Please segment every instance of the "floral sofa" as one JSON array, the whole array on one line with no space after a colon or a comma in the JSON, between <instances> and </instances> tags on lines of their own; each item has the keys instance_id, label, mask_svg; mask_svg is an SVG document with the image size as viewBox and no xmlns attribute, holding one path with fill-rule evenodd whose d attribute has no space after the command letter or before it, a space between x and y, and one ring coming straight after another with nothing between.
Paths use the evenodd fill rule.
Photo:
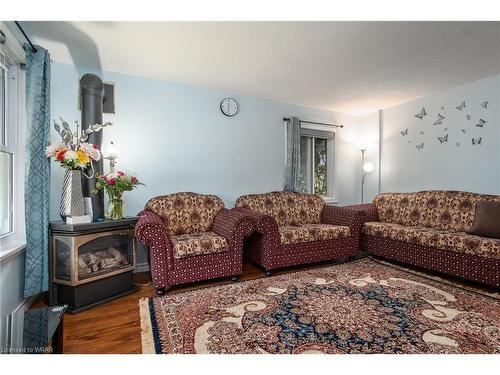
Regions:
<instances>
[{"instance_id":1,"label":"floral sofa","mask_svg":"<svg viewBox=\"0 0 500 375\"><path fill-rule=\"evenodd\" d=\"M372 204L348 206L348 208L364 212L366 221L362 228L362 249L371 254L455 276L497 287L500 287L500 240L465 233L473 225L475 214L475 203L481 200L500 201L500 196L488 195L454 191L423 191L415 193L382 193L375 197Z\"/></svg>"},{"instance_id":2,"label":"floral sofa","mask_svg":"<svg viewBox=\"0 0 500 375\"><path fill-rule=\"evenodd\" d=\"M243 214L233 210L225 209L221 199L212 195L204 195L186 192L155 197L149 200L140 214L135 229L136 238L142 243L149 246L150 265L153 282L158 294L163 294L170 286L185 283L229 276L235 278L242 273L242 249L244 236L251 232L253 228L253 221Z\"/></svg>"},{"instance_id":3,"label":"floral sofa","mask_svg":"<svg viewBox=\"0 0 500 375\"><path fill-rule=\"evenodd\" d=\"M246 241L245 248L245 254L249 259L263 267L268 275L274 270L288 266L311 263L348 257L357 255L359 251L359 235L363 213L334 206L326 205L323 199L317 195L286 192L273 192L264 194L247 195L237 198L234 211L241 212L253 218L255 231Z\"/></svg>"}]
</instances>

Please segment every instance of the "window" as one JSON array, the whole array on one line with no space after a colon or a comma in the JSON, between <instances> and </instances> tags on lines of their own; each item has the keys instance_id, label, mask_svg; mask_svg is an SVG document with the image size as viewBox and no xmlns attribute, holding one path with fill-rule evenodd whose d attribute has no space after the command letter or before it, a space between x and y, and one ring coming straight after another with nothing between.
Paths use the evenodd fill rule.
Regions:
<instances>
[{"instance_id":1,"label":"window","mask_svg":"<svg viewBox=\"0 0 500 375\"><path fill-rule=\"evenodd\" d=\"M17 94L15 78L15 65L4 52L0 48L0 182L0 237L4 237L13 231L14 179L14 162L16 147L15 141L16 123L16 98Z\"/></svg>"},{"instance_id":2,"label":"window","mask_svg":"<svg viewBox=\"0 0 500 375\"><path fill-rule=\"evenodd\" d=\"M301 192L317 194L325 197L334 198L334 174L335 160L334 149L335 141L334 132L305 128L301 130L301 159L300 190Z\"/></svg>"}]
</instances>

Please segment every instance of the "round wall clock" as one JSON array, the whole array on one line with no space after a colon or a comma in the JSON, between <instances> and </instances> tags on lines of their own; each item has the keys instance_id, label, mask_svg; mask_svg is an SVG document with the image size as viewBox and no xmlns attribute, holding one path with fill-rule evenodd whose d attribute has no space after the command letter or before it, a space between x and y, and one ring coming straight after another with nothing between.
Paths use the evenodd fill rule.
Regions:
<instances>
[{"instance_id":1,"label":"round wall clock","mask_svg":"<svg viewBox=\"0 0 500 375\"><path fill-rule=\"evenodd\" d=\"M231 98L228 97L223 99L220 104L220 108L223 114L229 117L231 117L237 114L238 112L238 104L235 99Z\"/></svg>"}]
</instances>

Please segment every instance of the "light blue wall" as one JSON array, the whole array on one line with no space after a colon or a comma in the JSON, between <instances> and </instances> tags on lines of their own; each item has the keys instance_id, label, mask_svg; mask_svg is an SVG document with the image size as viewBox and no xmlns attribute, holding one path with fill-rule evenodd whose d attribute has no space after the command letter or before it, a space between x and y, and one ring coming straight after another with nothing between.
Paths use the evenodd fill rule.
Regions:
<instances>
[{"instance_id":1,"label":"light blue wall","mask_svg":"<svg viewBox=\"0 0 500 375\"><path fill-rule=\"evenodd\" d=\"M23 293L24 289L24 267L25 257L24 253L11 259L4 261L0 264L0 317L4 317L14 310L20 303L24 301L24 297Z\"/></svg>"},{"instance_id":2,"label":"light blue wall","mask_svg":"<svg viewBox=\"0 0 500 375\"><path fill-rule=\"evenodd\" d=\"M483 79L443 92L421 98L383 111L382 153L381 166L381 191L413 191L433 189L444 189L470 191L479 193L500 194L500 75ZM413 115L420 111L421 107L425 107L429 115L420 120ZM446 117L441 125L433 125L439 112ZM472 137L482 137L482 144L474 146L471 141ZM474 126L481 117L488 122L482 128ZM448 142L441 144L436 137L448 134ZM467 106L461 111L454 108L465 100ZM488 100L488 109L481 107L480 102ZM408 135L403 137L399 131L408 128ZM417 150L415 145L424 143L423 150ZM471 114L471 120L467 120L466 114Z\"/></svg>"},{"instance_id":3,"label":"light blue wall","mask_svg":"<svg viewBox=\"0 0 500 375\"><path fill-rule=\"evenodd\" d=\"M113 121L114 127L104 132L104 141L113 140L119 149L118 168L135 173L147 186L125 194L127 215L137 214L150 197L180 191L191 191L216 194L223 199L227 207L233 207L235 199L242 194L264 192L282 189L285 146L285 128L282 117L295 115L305 119L333 123L341 122L352 132L356 125L355 117L231 93L109 72L97 72L85 68L64 64L52 63L52 118L56 120L60 116L70 123L80 118L80 112L76 109L79 78L86 73L97 73L107 82L114 82L116 86L116 115L105 115L105 120ZM51 218L57 219L63 169L53 164L51 190ZM339 199L349 204L355 197L351 196L350 181L353 167L346 163L339 171L339 180L344 180ZM233 118L224 117L219 108L220 99L228 96L234 96L240 105L240 112ZM339 164L342 163L343 150L348 150L350 146L343 145L341 138ZM57 140L58 136L53 130L52 139Z\"/></svg>"}]
</instances>

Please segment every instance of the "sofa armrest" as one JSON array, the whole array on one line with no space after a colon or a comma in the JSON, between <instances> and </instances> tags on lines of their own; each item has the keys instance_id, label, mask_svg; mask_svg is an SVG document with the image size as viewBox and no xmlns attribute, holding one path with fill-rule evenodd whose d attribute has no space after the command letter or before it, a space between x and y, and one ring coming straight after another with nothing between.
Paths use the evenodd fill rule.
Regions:
<instances>
[{"instance_id":1,"label":"sofa armrest","mask_svg":"<svg viewBox=\"0 0 500 375\"><path fill-rule=\"evenodd\" d=\"M138 241L148 246L149 246L150 256L150 263L153 280L154 281L156 275L164 274L165 265L167 269L173 269L173 248L171 240L160 217L150 211L146 210L139 213L139 218L135 228L135 236ZM158 287L157 282L154 286Z\"/></svg>"},{"instance_id":2,"label":"sofa armrest","mask_svg":"<svg viewBox=\"0 0 500 375\"><path fill-rule=\"evenodd\" d=\"M359 237L360 230L364 222L364 212L357 210L352 210L341 207L329 205L325 205L321 214L321 223L333 225L349 226L351 233L351 237Z\"/></svg>"},{"instance_id":3,"label":"sofa armrest","mask_svg":"<svg viewBox=\"0 0 500 375\"><path fill-rule=\"evenodd\" d=\"M232 246L232 248L242 248L243 240L244 238L252 233L254 229L254 221L249 216L242 212L223 208L216 216L212 226L212 231L226 238Z\"/></svg>"},{"instance_id":4,"label":"sofa armrest","mask_svg":"<svg viewBox=\"0 0 500 375\"><path fill-rule=\"evenodd\" d=\"M370 204L361 204L345 206L342 208L364 212L365 216L365 218L364 222L377 222L381 220L379 220L378 211L376 205L372 203L368 203Z\"/></svg>"},{"instance_id":5,"label":"sofa armrest","mask_svg":"<svg viewBox=\"0 0 500 375\"><path fill-rule=\"evenodd\" d=\"M154 213L150 211L145 210L138 214L139 218L135 226L135 236L137 240L146 245L151 245L156 239L156 235L160 232L165 232L164 235L167 236L164 225L160 217Z\"/></svg>"},{"instance_id":6,"label":"sofa armrest","mask_svg":"<svg viewBox=\"0 0 500 375\"><path fill-rule=\"evenodd\" d=\"M279 229L278 225L276 221L272 216L257 212L247 208L238 207L233 209L233 211L239 211L253 220L254 224L255 231L261 235L260 246L264 249L281 249L281 243Z\"/></svg>"}]
</instances>

